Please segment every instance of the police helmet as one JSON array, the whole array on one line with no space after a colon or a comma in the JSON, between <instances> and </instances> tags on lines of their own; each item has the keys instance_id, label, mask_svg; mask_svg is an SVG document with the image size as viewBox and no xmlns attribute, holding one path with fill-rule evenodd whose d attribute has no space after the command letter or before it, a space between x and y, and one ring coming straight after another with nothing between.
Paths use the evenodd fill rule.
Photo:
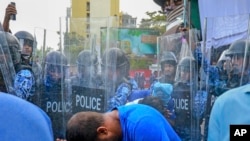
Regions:
<instances>
[{"instance_id":1,"label":"police helmet","mask_svg":"<svg viewBox=\"0 0 250 141\"><path fill-rule=\"evenodd\" d=\"M248 56L250 53L250 42L247 40L238 40L234 42L229 46L227 53L226 51L226 56L239 55L244 55L246 53Z\"/></svg>"},{"instance_id":2,"label":"police helmet","mask_svg":"<svg viewBox=\"0 0 250 141\"><path fill-rule=\"evenodd\" d=\"M63 68L64 74L68 66L68 61L65 55L61 53L58 51L52 51L50 52L46 55L45 62L46 72L50 71L54 71L56 68L59 72L61 69L62 66Z\"/></svg>"},{"instance_id":3,"label":"police helmet","mask_svg":"<svg viewBox=\"0 0 250 141\"><path fill-rule=\"evenodd\" d=\"M57 65L64 65L64 66L68 65L68 61L65 55L61 53L58 51L53 51L49 52L46 56L45 61L46 64Z\"/></svg>"},{"instance_id":4,"label":"police helmet","mask_svg":"<svg viewBox=\"0 0 250 141\"><path fill-rule=\"evenodd\" d=\"M178 65L179 68L181 68L181 71L186 71L184 72L190 71L190 70L195 68L195 59L192 57L185 57L181 59Z\"/></svg>"},{"instance_id":5,"label":"police helmet","mask_svg":"<svg viewBox=\"0 0 250 141\"><path fill-rule=\"evenodd\" d=\"M120 72L119 79L126 78L129 76L130 64L128 59L126 55L121 49L117 48L110 48L106 50L102 56L101 64L102 70L110 70L114 71L118 70Z\"/></svg>"},{"instance_id":6,"label":"police helmet","mask_svg":"<svg viewBox=\"0 0 250 141\"><path fill-rule=\"evenodd\" d=\"M78 56L76 62L78 66L88 66L97 65L98 61L97 56L95 53L91 53L91 51L89 50L84 50L82 51L78 54Z\"/></svg>"},{"instance_id":7,"label":"police helmet","mask_svg":"<svg viewBox=\"0 0 250 141\"><path fill-rule=\"evenodd\" d=\"M15 35L18 39L19 41L23 40L24 43L22 44L26 44L33 48L34 46L34 38L32 34L26 31L20 31L16 33L15 34Z\"/></svg>"},{"instance_id":8,"label":"police helmet","mask_svg":"<svg viewBox=\"0 0 250 141\"><path fill-rule=\"evenodd\" d=\"M51 51L46 55L45 60L45 69L44 76L43 76L45 81L44 81L46 86L53 86L55 84L59 84L60 81L65 79L68 75L68 61L64 54L58 51ZM53 77L56 76L58 77Z\"/></svg>"},{"instance_id":9,"label":"police helmet","mask_svg":"<svg viewBox=\"0 0 250 141\"><path fill-rule=\"evenodd\" d=\"M175 54L172 52L166 51L168 52L164 52L162 55L160 61L162 67L163 65L163 64L167 63L168 64L172 64L170 65L176 66L177 64L177 60Z\"/></svg>"},{"instance_id":10,"label":"police helmet","mask_svg":"<svg viewBox=\"0 0 250 141\"><path fill-rule=\"evenodd\" d=\"M126 55L121 49L117 48L109 48L109 49L105 51L102 57L101 63L102 69L103 67L110 68L115 68L115 69L123 71L123 73L121 73L125 75L129 75L130 65L130 63Z\"/></svg>"},{"instance_id":11,"label":"police helmet","mask_svg":"<svg viewBox=\"0 0 250 141\"><path fill-rule=\"evenodd\" d=\"M7 43L9 47L10 52L12 59L14 67L15 66L21 63L21 52L20 54L21 48L19 42L17 38L11 34L7 32L5 32L5 36L7 41Z\"/></svg>"}]
</instances>

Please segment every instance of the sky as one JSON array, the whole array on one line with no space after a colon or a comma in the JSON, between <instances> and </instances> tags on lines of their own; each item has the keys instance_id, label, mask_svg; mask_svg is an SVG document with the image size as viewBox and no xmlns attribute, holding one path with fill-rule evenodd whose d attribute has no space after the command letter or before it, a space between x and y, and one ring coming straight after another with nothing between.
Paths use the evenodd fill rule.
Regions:
<instances>
[{"instance_id":1,"label":"sky","mask_svg":"<svg viewBox=\"0 0 250 141\"><path fill-rule=\"evenodd\" d=\"M17 13L16 17L16 21L10 21L10 28L14 34L15 33L21 30L25 30L31 33L36 34L36 36L43 36L44 29L48 30L47 31L47 36L54 34L56 34L56 31L59 31L60 27L59 21L60 17L66 17L66 8L71 6L70 0L1 0L0 9L0 21L3 22L6 6L12 1L16 3ZM145 13L148 11L156 11L160 10L160 6L159 6L151 0L120 0L120 11L133 16L131 17L137 17L137 23L139 23L142 18L147 18Z\"/></svg>"},{"instance_id":2,"label":"sky","mask_svg":"<svg viewBox=\"0 0 250 141\"><path fill-rule=\"evenodd\" d=\"M153 0L120 0L120 9L121 11L138 18L137 21L138 19L137 23L139 24L139 22L140 22L142 18L148 18L148 17L145 13L148 11L157 11L161 10L160 6L158 6L155 2L154 4Z\"/></svg>"}]
</instances>

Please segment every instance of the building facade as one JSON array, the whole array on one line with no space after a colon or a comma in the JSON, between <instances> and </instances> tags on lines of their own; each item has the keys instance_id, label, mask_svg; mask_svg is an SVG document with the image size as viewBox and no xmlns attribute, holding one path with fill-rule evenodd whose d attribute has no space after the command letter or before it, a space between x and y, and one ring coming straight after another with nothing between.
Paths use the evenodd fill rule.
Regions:
<instances>
[{"instance_id":1,"label":"building facade","mask_svg":"<svg viewBox=\"0 0 250 141\"><path fill-rule=\"evenodd\" d=\"M70 22L69 29L70 27L70 32L74 32L80 35L85 37L89 37L93 34L97 34L101 33L99 31L100 27L115 26L119 26L119 10L120 12L119 4L120 4L119 0L71 0L71 9Z\"/></svg>"}]
</instances>

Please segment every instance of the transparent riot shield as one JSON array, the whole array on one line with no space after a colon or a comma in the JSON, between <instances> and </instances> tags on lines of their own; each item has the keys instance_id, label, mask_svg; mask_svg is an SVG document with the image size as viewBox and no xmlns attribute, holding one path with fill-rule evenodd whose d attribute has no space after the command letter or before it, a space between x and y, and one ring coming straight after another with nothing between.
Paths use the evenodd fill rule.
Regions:
<instances>
[{"instance_id":1,"label":"transparent riot shield","mask_svg":"<svg viewBox=\"0 0 250 141\"><path fill-rule=\"evenodd\" d=\"M203 114L206 101L206 93L204 90L200 90L199 81L198 81L200 66L197 59L194 55L195 55L195 49L197 48L198 38L198 31L194 29L188 31L179 33L162 36L159 37L158 42L158 61L160 75L159 80L162 83L169 83L174 86L172 95L175 105L175 113L176 117L174 119L175 122L174 127L176 131L182 140L201 140L202 136L201 124L203 120L202 112Z\"/></svg>"},{"instance_id":2,"label":"transparent riot shield","mask_svg":"<svg viewBox=\"0 0 250 141\"><path fill-rule=\"evenodd\" d=\"M150 87L149 79L151 72L149 68L152 63L153 65L155 61L156 45L156 38L159 34L159 32L151 29L123 28L118 27L118 21L117 17L109 17L107 18L72 19L68 19L71 32L66 33L64 37L65 41L64 40L65 50L65 55L70 59L70 71L72 75L70 80L72 85L71 90L73 95L77 93L90 100L101 99L99 103L95 102L92 108L87 108L89 110L100 112L106 111L115 106L123 105L127 102L127 98L132 89L144 89ZM86 110L86 103L85 106L84 105L87 101L82 98L82 110ZM107 51L112 48L116 48L120 51ZM134 79L135 74L140 74L136 83L135 77ZM100 104L101 109L92 109L97 107L96 104ZM95 94L90 95L86 94L87 90ZM124 93L122 90L125 86L128 92ZM138 88L138 83L140 80L140 88ZM113 52L115 54L108 55ZM72 99L76 99L75 95ZM103 97L103 91L105 92Z\"/></svg>"},{"instance_id":3,"label":"transparent riot shield","mask_svg":"<svg viewBox=\"0 0 250 141\"><path fill-rule=\"evenodd\" d=\"M42 69L43 71L42 66L42 58L45 57L41 54L43 53L42 50L42 46L39 47L39 49L38 49L38 45L36 37L36 35L34 35L33 48L32 53L32 57L31 61L32 71L34 74L35 79L35 83L36 87L40 85L42 82L42 74L43 72ZM41 45L42 42L41 41L39 45Z\"/></svg>"},{"instance_id":4,"label":"transparent riot shield","mask_svg":"<svg viewBox=\"0 0 250 141\"><path fill-rule=\"evenodd\" d=\"M15 94L14 86L15 74L15 70L12 59L10 52L8 43L7 41L5 32L0 31L0 53L1 59L0 63L1 67L1 79L2 77L1 84L1 91L10 93L11 94Z\"/></svg>"},{"instance_id":5,"label":"transparent riot shield","mask_svg":"<svg viewBox=\"0 0 250 141\"><path fill-rule=\"evenodd\" d=\"M53 130L55 139L57 138L61 138L61 139L65 138L66 125L67 121L71 115L71 105L70 93L68 92L69 88L68 87L69 85L67 80L68 78L68 71L69 67L68 64L68 60L62 52L58 51L51 51L46 54L44 62L44 70L43 82L39 88L40 88L40 101L41 107L50 117L52 121L53 126Z\"/></svg>"},{"instance_id":6,"label":"transparent riot shield","mask_svg":"<svg viewBox=\"0 0 250 141\"><path fill-rule=\"evenodd\" d=\"M69 91L69 60L66 56L63 51L62 42L59 32L55 30L46 29L40 28L35 28L35 32L34 35L36 38L37 45L37 49L34 58L36 62L37 66L31 65L33 70L40 68L42 70L38 76L40 76L37 82L35 92L36 90L35 96L36 96L33 102L44 110L49 116L52 122L54 137L55 138L65 139L66 124L72 113L70 92Z\"/></svg>"},{"instance_id":7,"label":"transparent riot shield","mask_svg":"<svg viewBox=\"0 0 250 141\"><path fill-rule=\"evenodd\" d=\"M159 32L158 30L142 28L112 27L110 28L103 28L101 33L102 41L102 47L108 48L110 51L113 48L117 48L114 54L112 57L104 58L104 54L105 55L109 54L107 50L103 50L102 69L104 73L105 71L106 80L108 83L112 82L113 91L114 95L121 94L118 89L120 88L118 84L122 82L125 86L125 81L131 85L131 96L129 93L129 99L126 99L129 101L139 97L140 93L148 89L152 83L152 77L156 77L155 75L157 71L156 61L157 43L157 36L159 36ZM121 74L115 77L120 77L124 80L119 80L114 77L112 81L110 76L112 72L115 74ZM121 105L125 104L126 96L122 96L124 97L123 101ZM109 64L109 60L112 60L113 64ZM116 57L117 62L113 61ZM139 92L139 93L132 93L134 92ZM128 62L126 61L128 58Z\"/></svg>"},{"instance_id":8,"label":"transparent riot shield","mask_svg":"<svg viewBox=\"0 0 250 141\"><path fill-rule=\"evenodd\" d=\"M167 83L174 84L175 75L178 61L178 59L180 55L182 43L181 41L182 41L183 34L181 33L176 33L178 34L164 35L159 37L158 40L158 47L157 62L159 70L158 71L159 75L158 77L159 81L163 83Z\"/></svg>"},{"instance_id":9,"label":"transparent riot shield","mask_svg":"<svg viewBox=\"0 0 250 141\"><path fill-rule=\"evenodd\" d=\"M65 54L69 59L69 63L70 79L69 77L70 84L70 88L72 104L72 114L82 111L106 112L106 93L101 76L100 61L102 48L100 43L102 38L100 36L102 27L106 27L108 28L113 21L112 17L109 18L72 18L67 20L70 24L70 29L63 34L64 44L64 50Z\"/></svg>"},{"instance_id":10,"label":"transparent riot shield","mask_svg":"<svg viewBox=\"0 0 250 141\"><path fill-rule=\"evenodd\" d=\"M174 89L172 96L173 97L175 102L176 122L175 127L176 125L176 130L179 134L182 139L185 140L201 140L202 136L201 126L203 119L204 110L206 102L206 93L203 89L199 89L198 76L198 72L199 68L198 67L197 62L193 57L187 56L188 57L183 57L179 62L177 66L176 76L175 80Z\"/></svg>"},{"instance_id":11,"label":"transparent riot shield","mask_svg":"<svg viewBox=\"0 0 250 141\"><path fill-rule=\"evenodd\" d=\"M221 95L225 92L229 90L249 83L249 33L249 15L233 15L225 17L210 18L206 18L203 31L204 40L202 44L202 66L205 75L202 75L203 79L205 83L206 91L208 92L206 114L204 129L204 140L207 140L208 128L210 114L213 104L217 97Z\"/></svg>"}]
</instances>

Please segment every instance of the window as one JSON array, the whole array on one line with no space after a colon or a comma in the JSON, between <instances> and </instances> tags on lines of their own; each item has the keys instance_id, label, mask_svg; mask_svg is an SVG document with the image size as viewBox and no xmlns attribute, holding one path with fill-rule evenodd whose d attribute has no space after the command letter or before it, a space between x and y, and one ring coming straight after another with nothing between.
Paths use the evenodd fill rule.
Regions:
<instances>
[{"instance_id":1,"label":"window","mask_svg":"<svg viewBox=\"0 0 250 141\"><path fill-rule=\"evenodd\" d=\"M90 11L90 2L87 2L86 6L86 10L89 11Z\"/></svg>"}]
</instances>

